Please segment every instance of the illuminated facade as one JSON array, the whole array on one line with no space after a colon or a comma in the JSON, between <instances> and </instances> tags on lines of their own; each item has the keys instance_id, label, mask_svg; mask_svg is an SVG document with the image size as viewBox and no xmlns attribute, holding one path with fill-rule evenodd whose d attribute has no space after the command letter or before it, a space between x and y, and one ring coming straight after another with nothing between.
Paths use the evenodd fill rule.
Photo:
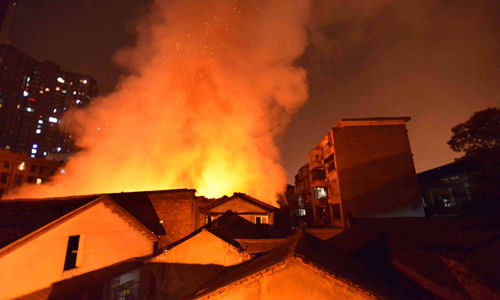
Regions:
<instances>
[{"instance_id":1,"label":"illuminated facade","mask_svg":"<svg viewBox=\"0 0 500 300\"><path fill-rule=\"evenodd\" d=\"M0 45L0 148L4 148L21 153L26 153L32 157L44 157L51 153L72 152L74 148L70 135L60 131L59 127L63 113L68 110L85 106L97 95L97 86L95 80L88 76L62 71L58 65L50 62L41 63L8 44Z\"/></svg>"},{"instance_id":2,"label":"illuminated facade","mask_svg":"<svg viewBox=\"0 0 500 300\"><path fill-rule=\"evenodd\" d=\"M10 151L0 149L0 197L9 191L23 184L40 184L47 181L61 166L61 163L57 161L38 158L32 158L26 154L18 153L14 153Z\"/></svg>"},{"instance_id":3,"label":"illuminated facade","mask_svg":"<svg viewBox=\"0 0 500 300\"><path fill-rule=\"evenodd\" d=\"M301 201L305 202L307 213L307 218L309 226L324 227L332 226L343 227L347 224L348 216L364 217L424 216L406 126L409 116L399 118L381 118L343 119L325 135L318 145L308 153L308 163L300 169L295 178L296 192Z\"/></svg>"}]
</instances>

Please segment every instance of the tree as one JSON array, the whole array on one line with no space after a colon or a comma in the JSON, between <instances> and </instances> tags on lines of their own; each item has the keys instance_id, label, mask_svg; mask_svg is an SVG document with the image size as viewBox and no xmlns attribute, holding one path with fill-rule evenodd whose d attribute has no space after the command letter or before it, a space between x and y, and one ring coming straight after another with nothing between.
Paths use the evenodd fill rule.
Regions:
<instances>
[{"instance_id":1,"label":"tree","mask_svg":"<svg viewBox=\"0 0 500 300\"><path fill-rule=\"evenodd\" d=\"M500 110L495 107L477 112L467 121L452 128L453 135L447 144L456 152L465 152L466 155L474 155L480 152L487 152L497 148L500 146Z\"/></svg>"},{"instance_id":2,"label":"tree","mask_svg":"<svg viewBox=\"0 0 500 300\"><path fill-rule=\"evenodd\" d=\"M465 162L470 166L469 178L470 188L473 198L473 202L471 208L474 214L481 216L500 217L500 110L495 107L476 112L469 120L452 128L453 135L448 143L452 150L459 152L465 152L465 156L460 159Z\"/></svg>"}]
</instances>

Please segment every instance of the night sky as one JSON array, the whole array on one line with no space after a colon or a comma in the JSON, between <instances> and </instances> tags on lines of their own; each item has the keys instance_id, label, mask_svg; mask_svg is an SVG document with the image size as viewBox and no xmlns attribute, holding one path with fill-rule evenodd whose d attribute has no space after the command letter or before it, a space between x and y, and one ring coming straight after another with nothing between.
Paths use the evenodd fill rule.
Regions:
<instances>
[{"instance_id":1,"label":"night sky","mask_svg":"<svg viewBox=\"0 0 500 300\"><path fill-rule=\"evenodd\" d=\"M476 111L500 105L500 6L497 0L419 0L397 1L379 0L373 1L316 1L311 16L309 45L305 54L298 63L307 69L310 88L310 99L292 120L280 143L290 184L298 168L306 162L307 152L315 146L330 127L342 118L385 116L411 116L412 120L408 125L411 144L417 171L423 171L449 162L460 155L450 151L446 143L451 135L451 127L467 119ZM112 91L122 72L113 62L112 56L118 49L134 44L134 19L146 12L150 1L124 0L19 0L16 18L11 36L11 43L38 60L50 60L59 64L66 70L91 75L97 80L101 95Z\"/></svg>"}]
</instances>

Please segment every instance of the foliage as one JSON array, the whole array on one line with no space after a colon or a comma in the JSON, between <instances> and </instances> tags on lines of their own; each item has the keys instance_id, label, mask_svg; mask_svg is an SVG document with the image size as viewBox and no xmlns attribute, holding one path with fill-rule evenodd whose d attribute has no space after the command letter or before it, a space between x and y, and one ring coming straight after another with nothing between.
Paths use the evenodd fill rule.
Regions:
<instances>
[{"instance_id":1,"label":"foliage","mask_svg":"<svg viewBox=\"0 0 500 300\"><path fill-rule=\"evenodd\" d=\"M453 136L448 142L451 149L457 152L464 152L468 155L473 155L477 153L492 150L499 147L500 143L500 110L495 107L477 112L467 121L452 128Z\"/></svg>"},{"instance_id":2,"label":"foliage","mask_svg":"<svg viewBox=\"0 0 500 300\"><path fill-rule=\"evenodd\" d=\"M473 200L471 208L475 215L479 216L500 217L500 121L500 110L495 107L477 112L467 121L452 128L453 136L448 142L453 151L460 152L465 152L465 156L460 159L466 162L472 167L469 173L469 182Z\"/></svg>"}]
</instances>

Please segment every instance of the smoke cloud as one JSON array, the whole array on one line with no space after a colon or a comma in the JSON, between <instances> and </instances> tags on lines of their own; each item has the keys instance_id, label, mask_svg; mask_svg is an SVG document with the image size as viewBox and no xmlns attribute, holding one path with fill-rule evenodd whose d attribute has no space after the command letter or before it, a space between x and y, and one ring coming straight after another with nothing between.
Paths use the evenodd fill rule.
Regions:
<instances>
[{"instance_id":1,"label":"smoke cloud","mask_svg":"<svg viewBox=\"0 0 500 300\"><path fill-rule=\"evenodd\" d=\"M157 0L151 8L151 13L139 22L137 45L122 51L115 57L131 74L122 79L114 92L103 98L98 99L87 109L69 112L63 121L76 138L76 142L83 150L69 160L64 173L54 177L52 182L37 186L25 186L10 196L21 197L40 197L127 191L186 188L196 188L199 194L209 197L217 197L242 191L272 204L276 194L284 190L286 178L275 139L282 133L291 116L307 100L306 72L294 63L303 53L308 42L305 27L309 13L309 1L283 1L191 0L163 1Z\"/></svg>"}]
</instances>

